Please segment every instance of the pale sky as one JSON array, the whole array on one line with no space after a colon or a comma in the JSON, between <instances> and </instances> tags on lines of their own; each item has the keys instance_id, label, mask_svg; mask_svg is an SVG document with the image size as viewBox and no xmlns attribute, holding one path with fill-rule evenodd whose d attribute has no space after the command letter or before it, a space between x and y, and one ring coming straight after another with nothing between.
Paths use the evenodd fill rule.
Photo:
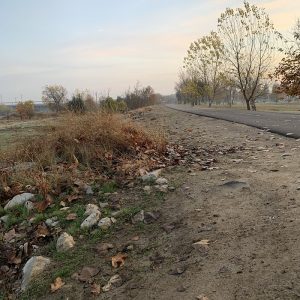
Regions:
<instances>
[{"instance_id":1,"label":"pale sky","mask_svg":"<svg viewBox=\"0 0 300 300\"><path fill-rule=\"evenodd\" d=\"M137 81L144 85L151 85L157 93L170 94L174 92L174 85L185 54L192 41L216 29L217 17L228 7L237 7L242 5L242 0L47 0L0 0L0 101L10 101L31 99L40 102L42 88L47 84L60 84L66 87L70 95L76 88L102 92L109 90L112 96L120 95ZM254 0L249 2L265 7L277 29L284 32L290 29L300 15L300 0Z\"/></svg>"}]
</instances>

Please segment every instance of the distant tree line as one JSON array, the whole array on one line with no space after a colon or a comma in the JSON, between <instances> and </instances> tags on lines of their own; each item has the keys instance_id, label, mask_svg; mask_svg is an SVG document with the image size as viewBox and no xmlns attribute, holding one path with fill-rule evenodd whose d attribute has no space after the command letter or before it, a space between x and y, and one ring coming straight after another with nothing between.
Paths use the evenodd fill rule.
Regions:
<instances>
[{"instance_id":1,"label":"distant tree line","mask_svg":"<svg viewBox=\"0 0 300 300\"><path fill-rule=\"evenodd\" d=\"M115 99L114 99L108 95L105 97L101 96L99 100L94 98L87 90L83 91L77 90L73 93L71 99L67 99L67 91L62 85L49 85L45 87L42 93L43 97L42 98L43 102L53 111L57 113L67 110L77 113L83 113L90 111L101 110L107 112L124 112L128 110L153 105L159 102L160 98L160 94L155 94L154 89L150 86L142 87L137 83L132 92L130 89L125 92L123 96L119 96Z\"/></svg>"}]
</instances>

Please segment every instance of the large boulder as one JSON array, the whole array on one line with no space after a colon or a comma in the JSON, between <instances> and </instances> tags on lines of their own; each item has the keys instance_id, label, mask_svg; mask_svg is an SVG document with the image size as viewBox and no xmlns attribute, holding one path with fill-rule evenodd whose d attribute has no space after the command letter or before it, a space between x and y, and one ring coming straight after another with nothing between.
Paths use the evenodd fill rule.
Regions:
<instances>
[{"instance_id":1,"label":"large boulder","mask_svg":"<svg viewBox=\"0 0 300 300\"><path fill-rule=\"evenodd\" d=\"M4 210L7 210L19 205L22 205L26 202L32 199L35 195L31 193L23 193L18 195L17 195L10 200L6 205L4 208Z\"/></svg>"}]
</instances>

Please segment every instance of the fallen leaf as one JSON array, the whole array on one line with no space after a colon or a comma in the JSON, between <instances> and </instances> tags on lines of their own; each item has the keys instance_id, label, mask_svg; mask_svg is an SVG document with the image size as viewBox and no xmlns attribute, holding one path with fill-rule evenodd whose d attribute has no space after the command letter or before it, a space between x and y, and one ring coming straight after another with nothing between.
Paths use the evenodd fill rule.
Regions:
<instances>
[{"instance_id":1,"label":"fallen leaf","mask_svg":"<svg viewBox=\"0 0 300 300\"><path fill-rule=\"evenodd\" d=\"M15 230L14 228L10 230L4 234L4 241L7 242L8 242L15 238L16 234Z\"/></svg>"},{"instance_id":2,"label":"fallen leaf","mask_svg":"<svg viewBox=\"0 0 300 300\"><path fill-rule=\"evenodd\" d=\"M98 274L100 270L98 268L90 267L83 267L79 274L78 275L78 280L82 282L87 282L93 277Z\"/></svg>"},{"instance_id":3,"label":"fallen leaf","mask_svg":"<svg viewBox=\"0 0 300 300\"><path fill-rule=\"evenodd\" d=\"M47 195L45 200L40 202L36 202L35 201L34 206L38 212L44 212L47 208L49 206L53 203L52 197L49 195Z\"/></svg>"},{"instance_id":4,"label":"fallen leaf","mask_svg":"<svg viewBox=\"0 0 300 300\"><path fill-rule=\"evenodd\" d=\"M91 294L95 295L99 295L101 292L101 286L99 284L93 283L91 286Z\"/></svg>"},{"instance_id":5,"label":"fallen leaf","mask_svg":"<svg viewBox=\"0 0 300 300\"><path fill-rule=\"evenodd\" d=\"M121 253L117 254L118 255L112 257L111 259L112 263L112 266L115 268L121 267L125 265L125 261L127 257L127 255L123 253Z\"/></svg>"},{"instance_id":6,"label":"fallen leaf","mask_svg":"<svg viewBox=\"0 0 300 300\"><path fill-rule=\"evenodd\" d=\"M63 281L60 277L58 277L53 281L55 282L51 284L51 292L53 293L60 289L65 283Z\"/></svg>"},{"instance_id":7,"label":"fallen leaf","mask_svg":"<svg viewBox=\"0 0 300 300\"><path fill-rule=\"evenodd\" d=\"M82 198L82 197L76 194L72 195L69 195L67 198L68 203L69 202L73 202L74 201Z\"/></svg>"},{"instance_id":8,"label":"fallen leaf","mask_svg":"<svg viewBox=\"0 0 300 300\"><path fill-rule=\"evenodd\" d=\"M132 239L132 241L137 241L141 238L138 236L134 236Z\"/></svg>"},{"instance_id":9,"label":"fallen leaf","mask_svg":"<svg viewBox=\"0 0 300 300\"><path fill-rule=\"evenodd\" d=\"M194 245L197 245L208 246L210 241L205 239L204 240L200 240L200 241L194 243Z\"/></svg>"},{"instance_id":10,"label":"fallen leaf","mask_svg":"<svg viewBox=\"0 0 300 300\"><path fill-rule=\"evenodd\" d=\"M75 213L71 213L66 216L66 220L70 221L73 220L77 219L77 214Z\"/></svg>"},{"instance_id":11,"label":"fallen leaf","mask_svg":"<svg viewBox=\"0 0 300 300\"><path fill-rule=\"evenodd\" d=\"M50 233L45 223L39 225L38 226L35 232L35 236L38 238L39 237L45 237L50 235Z\"/></svg>"}]
</instances>

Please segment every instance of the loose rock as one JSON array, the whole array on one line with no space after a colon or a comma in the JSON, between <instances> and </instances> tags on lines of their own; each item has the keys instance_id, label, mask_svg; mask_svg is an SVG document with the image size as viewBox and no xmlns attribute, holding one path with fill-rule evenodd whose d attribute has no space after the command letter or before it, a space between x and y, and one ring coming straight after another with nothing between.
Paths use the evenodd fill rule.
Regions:
<instances>
[{"instance_id":1,"label":"loose rock","mask_svg":"<svg viewBox=\"0 0 300 300\"><path fill-rule=\"evenodd\" d=\"M132 223L135 224L141 222L143 222L145 217L144 214L144 210L141 210L140 212L135 215L132 219Z\"/></svg>"},{"instance_id":2,"label":"loose rock","mask_svg":"<svg viewBox=\"0 0 300 300\"><path fill-rule=\"evenodd\" d=\"M116 219L114 218L104 217L106 218L103 218L99 221L98 226L103 230L107 230L112 224L116 222Z\"/></svg>"},{"instance_id":3,"label":"loose rock","mask_svg":"<svg viewBox=\"0 0 300 300\"><path fill-rule=\"evenodd\" d=\"M23 205L26 201L30 200L36 195L29 193L23 193L14 197L8 202L4 208L4 210L7 210L19 205Z\"/></svg>"},{"instance_id":4,"label":"loose rock","mask_svg":"<svg viewBox=\"0 0 300 300\"><path fill-rule=\"evenodd\" d=\"M72 236L65 232L61 234L57 241L57 243L56 247L57 251L62 252L66 251L74 247L75 243L75 242Z\"/></svg>"},{"instance_id":5,"label":"loose rock","mask_svg":"<svg viewBox=\"0 0 300 300\"><path fill-rule=\"evenodd\" d=\"M95 225L96 225L99 220L101 215L100 211L96 211L92 213L82 222L81 226L82 230L84 228L89 228Z\"/></svg>"},{"instance_id":6,"label":"loose rock","mask_svg":"<svg viewBox=\"0 0 300 300\"><path fill-rule=\"evenodd\" d=\"M164 185L168 184L168 180L166 178L160 177L156 180L156 184L160 185Z\"/></svg>"},{"instance_id":7,"label":"loose rock","mask_svg":"<svg viewBox=\"0 0 300 300\"><path fill-rule=\"evenodd\" d=\"M23 268L23 275L21 287L21 290L24 291L28 288L29 283L37 276L43 272L50 263L50 259L42 256L35 256L31 258L27 261L27 262Z\"/></svg>"}]
</instances>

